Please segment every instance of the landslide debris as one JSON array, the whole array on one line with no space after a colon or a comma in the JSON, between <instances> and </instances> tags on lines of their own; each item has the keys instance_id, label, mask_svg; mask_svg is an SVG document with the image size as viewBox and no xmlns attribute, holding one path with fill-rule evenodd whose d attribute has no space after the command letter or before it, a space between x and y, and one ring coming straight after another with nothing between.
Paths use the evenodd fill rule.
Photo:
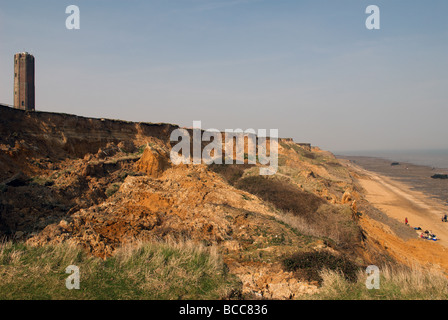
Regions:
<instances>
[{"instance_id":1,"label":"landslide debris","mask_svg":"<svg viewBox=\"0 0 448 320\"><path fill-rule=\"evenodd\" d=\"M160 176L163 172L170 167L169 155L169 151L165 148L160 147L156 149L153 144L153 146L148 145L145 149L141 158L141 159L136 162L135 169L136 171L144 173L148 176L156 178Z\"/></svg>"},{"instance_id":2,"label":"landslide debris","mask_svg":"<svg viewBox=\"0 0 448 320\"><path fill-rule=\"evenodd\" d=\"M344 251L356 252L362 245L360 231L351 219L349 207L341 203L336 205L319 196L298 186L282 174L269 178L259 177L259 167L252 165L230 165L226 167L199 165L189 165L171 166L165 146L159 143L146 146L139 159L127 165L135 170L135 174L126 176L111 196L72 212L57 223L53 223L29 239L28 243L34 245L57 244L65 241L80 245L90 253L105 259L112 256L121 245L135 241L192 240L207 245L217 245L230 271L238 275L243 283L242 294L246 297L283 299L296 298L303 294L309 294L318 291L318 281L313 282L294 270L286 270L283 263L284 259L302 251L327 250L337 255ZM96 162L92 169L81 171L83 176L98 178L108 176L105 163L115 162L106 157L100 164ZM287 214L292 214L292 222L296 217L304 218L303 226L321 227L321 233L300 233L293 223L285 223ZM229 182L220 170L225 170L232 178L233 186ZM320 241L322 234L328 237L326 241ZM337 230L337 236L327 230ZM317 177L309 177L313 182Z\"/></svg>"}]
</instances>

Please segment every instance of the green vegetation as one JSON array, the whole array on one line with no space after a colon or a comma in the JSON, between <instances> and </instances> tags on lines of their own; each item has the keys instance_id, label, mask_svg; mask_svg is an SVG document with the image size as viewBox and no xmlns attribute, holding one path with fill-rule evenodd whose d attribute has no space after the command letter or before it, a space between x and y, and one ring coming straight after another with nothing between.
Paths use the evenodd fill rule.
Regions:
<instances>
[{"instance_id":1,"label":"green vegetation","mask_svg":"<svg viewBox=\"0 0 448 320\"><path fill-rule=\"evenodd\" d=\"M116 183L114 183L108 187L105 192L105 193L107 197L110 197L116 193L119 189L121 185L122 184Z\"/></svg>"},{"instance_id":2,"label":"green vegetation","mask_svg":"<svg viewBox=\"0 0 448 320\"><path fill-rule=\"evenodd\" d=\"M319 205L323 203L322 199L310 193L304 192L299 189L294 185L288 182L276 179L272 179L261 176L251 176L240 180L235 184L239 189L244 190L258 196L264 200L272 204L277 208L283 210L291 211L298 215L311 215L318 210Z\"/></svg>"},{"instance_id":3,"label":"green vegetation","mask_svg":"<svg viewBox=\"0 0 448 320\"><path fill-rule=\"evenodd\" d=\"M323 280L320 273L324 270L339 272L343 277L346 280L353 282L357 279L357 275L360 269L361 268L344 256L337 256L325 251L313 251L311 252L299 252L288 258L283 261L284 267L289 271L294 271L306 280L321 283Z\"/></svg>"},{"instance_id":4,"label":"green vegetation","mask_svg":"<svg viewBox=\"0 0 448 320\"><path fill-rule=\"evenodd\" d=\"M120 162L124 162L136 160L140 159L141 155L141 153L134 153L132 154L127 154L126 156L116 157L115 157L103 162L105 164L111 164L115 165ZM101 162L97 161L99 162L91 162L95 164L100 164Z\"/></svg>"},{"instance_id":5,"label":"green vegetation","mask_svg":"<svg viewBox=\"0 0 448 320\"><path fill-rule=\"evenodd\" d=\"M36 176L31 179L31 184L42 186L50 186L54 184L53 178L49 177Z\"/></svg>"},{"instance_id":6,"label":"green vegetation","mask_svg":"<svg viewBox=\"0 0 448 320\"><path fill-rule=\"evenodd\" d=\"M138 155L142 155L144 151L147 146L146 144L144 145L142 145L138 147L137 152Z\"/></svg>"},{"instance_id":7,"label":"green vegetation","mask_svg":"<svg viewBox=\"0 0 448 320\"><path fill-rule=\"evenodd\" d=\"M297 186L289 181L281 180L277 177L268 178L261 176L249 176L238 180L235 185L238 188L253 194L273 205L279 212L279 219L293 228L303 235L330 239L340 246L347 248L356 243L361 235L360 230L356 223L352 220L350 207L343 205L333 205L325 203L322 199L315 195L297 188Z\"/></svg>"},{"instance_id":8,"label":"green vegetation","mask_svg":"<svg viewBox=\"0 0 448 320\"><path fill-rule=\"evenodd\" d=\"M125 182L123 181L129 176L136 176L137 174L136 172L132 171L124 171L126 172L122 172L119 174L119 178L121 182Z\"/></svg>"},{"instance_id":9,"label":"green vegetation","mask_svg":"<svg viewBox=\"0 0 448 320\"><path fill-rule=\"evenodd\" d=\"M340 272L327 270L323 270L319 273L322 280L322 286L319 293L309 298L313 299L334 300L448 300L448 278L440 272L433 270L429 271L416 266L412 268L401 266L384 266L380 268L380 289L367 289L366 286L367 275L364 270L360 270L357 275L356 282L349 282Z\"/></svg>"},{"instance_id":10,"label":"green vegetation","mask_svg":"<svg viewBox=\"0 0 448 320\"><path fill-rule=\"evenodd\" d=\"M233 276L228 273L220 257L213 248L209 249L189 243L155 243L139 244L118 249L114 256L105 260L87 255L82 249L65 244L54 246L34 247L8 242L0 245L0 299L4 300L13 299L80 299L84 300L153 299L219 299L227 297L240 290L240 282ZM69 265L76 265L80 270L80 290L67 290L65 282L68 276L65 271Z\"/></svg>"},{"instance_id":11,"label":"green vegetation","mask_svg":"<svg viewBox=\"0 0 448 320\"><path fill-rule=\"evenodd\" d=\"M243 175L245 171L245 170L250 168L255 167L255 165L245 164L236 165L236 164L231 165L221 164L213 164L209 166L211 170L219 174L225 178L229 184L234 185Z\"/></svg>"}]
</instances>

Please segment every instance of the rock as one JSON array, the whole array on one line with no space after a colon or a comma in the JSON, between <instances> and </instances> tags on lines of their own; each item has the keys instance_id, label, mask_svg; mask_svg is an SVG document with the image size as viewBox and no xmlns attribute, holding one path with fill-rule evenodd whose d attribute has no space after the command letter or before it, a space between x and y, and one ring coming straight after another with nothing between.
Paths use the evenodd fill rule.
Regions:
<instances>
[{"instance_id":1,"label":"rock","mask_svg":"<svg viewBox=\"0 0 448 320\"><path fill-rule=\"evenodd\" d=\"M100 177L104 175L105 171L103 162L98 162L100 163L88 163L83 170L81 174L84 177Z\"/></svg>"},{"instance_id":2,"label":"rock","mask_svg":"<svg viewBox=\"0 0 448 320\"><path fill-rule=\"evenodd\" d=\"M313 249L317 250L319 249L323 249L328 247L326 243L322 240L318 240L315 242L315 246L314 244Z\"/></svg>"},{"instance_id":3,"label":"rock","mask_svg":"<svg viewBox=\"0 0 448 320\"><path fill-rule=\"evenodd\" d=\"M156 150L158 149L153 148L148 145L145 149L143 154L140 160L136 162L135 167L136 171L144 173L149 176L155 178L159 177L164 171L170 167L169 159L168 154L161 150Z\"/></svg>"},{"instance_id":4,"label":"rock","mask_svg":"<svg viewBox=\"0 0 448 320\"><path fill-rule=\"evenodd\" d=\"M121 151L127 153L133 153L137 151L137 149L133 142L131 141L121 141L117 146L120 150Z\"/></svg>"},{"instance_id":5,"label":"rock","mask_svg":"<svg viewBox=\"0 0 448 320\"><path fill-rule=\"evenodd\" d=\"M350 192L349 191L345 191L345 192L342 197L341 202L342 204L351 203L352 201L352 196Z\"/></svg>"},{"instance_id":6,"label":"rock","mask_svg":"<svg viewBox=\"0 0 448 320\"><path fill-rule=\"evenodd\" d=\"M61 220L59 224L59 225L62 229L67 230L69 229L69 225L67 221L65 220Z\"/></svg>"},{"instance_id":7,"label":"rock","mask_svg":"<svg viewBox=\"0 0 448 320\"><path fill-rule=\"evenodd\" d=\"M431 177L431 178L436 179L448 179L448 174L436 174L432 176Z\"/></svg>"},{"instance_id":8,"label":"rock","mask_svg":"<svg viewBox=\"0 0 448 320\"><path fill-rule=\"evenodd\" d=\"M357 202L358 201L354 200L351 205L352 217L353 220L357 220L359 219L359 215L358 210Z\"/></svg>"},{"instance_id":9,"label":"rock","mask_svg":"<svg viewBox=\"0 0 448 320\"><path fill-rule=\"evenodd\" d=\"M113 143L109 143L105 146L107 147L101 148L99 149L97 155L98 158L103 159L107 157L112 157L120 151L119 147L117 146Z\"/></svg>"},{"instance_id":10,"label":"rock","mask_svg":"<svg viewBox=\"0 0 448 320\"><path fill-rule=\"evenodd\" d=\"M315 173L313 171L309 170L309 171L304 172L304 176L308 179L315 179L316 177Z\"/></svg>"}]
</instances>

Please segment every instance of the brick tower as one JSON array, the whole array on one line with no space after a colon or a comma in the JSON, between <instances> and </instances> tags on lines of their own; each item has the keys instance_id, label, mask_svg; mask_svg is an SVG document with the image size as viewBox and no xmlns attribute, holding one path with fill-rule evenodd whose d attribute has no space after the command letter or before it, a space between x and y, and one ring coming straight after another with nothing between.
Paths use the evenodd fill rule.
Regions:
<instances>
[{"instance_id":1,"label":"brick tower","mask_svg":"<svg viewBox=\"0 0 448 320\"><path fill-rule=\"evenodd\" d=\"M14 107L18 109L33 111L35 110L35 65L34 56L26 52L14 54Z\"/></svg>"}]
</instances>

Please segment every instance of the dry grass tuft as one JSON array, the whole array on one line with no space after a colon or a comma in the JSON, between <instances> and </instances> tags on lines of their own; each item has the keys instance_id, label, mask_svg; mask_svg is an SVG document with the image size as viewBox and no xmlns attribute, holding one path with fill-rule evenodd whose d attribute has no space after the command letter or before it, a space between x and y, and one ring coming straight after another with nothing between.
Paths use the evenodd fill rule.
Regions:
<instances>
[{"instance_id":1,"label":"dry grass tuft","mask_svg":"<svg viewBox=\"0 0 448 320\"><path fill-rule=\"evenodd\" d=\"M380 289L374 289L368 290L366 286L367 275L364 270L359 272L356 284L349 283L341 273L329 270L321 270L320 275L323 280L320 292L312 298L318 299L370 300L446 300L448 297L448 279L446 275L439 271L430 269L415 265L413 267L385 265L379 268L380 272Z\"/></svg>"}]
</instances>

